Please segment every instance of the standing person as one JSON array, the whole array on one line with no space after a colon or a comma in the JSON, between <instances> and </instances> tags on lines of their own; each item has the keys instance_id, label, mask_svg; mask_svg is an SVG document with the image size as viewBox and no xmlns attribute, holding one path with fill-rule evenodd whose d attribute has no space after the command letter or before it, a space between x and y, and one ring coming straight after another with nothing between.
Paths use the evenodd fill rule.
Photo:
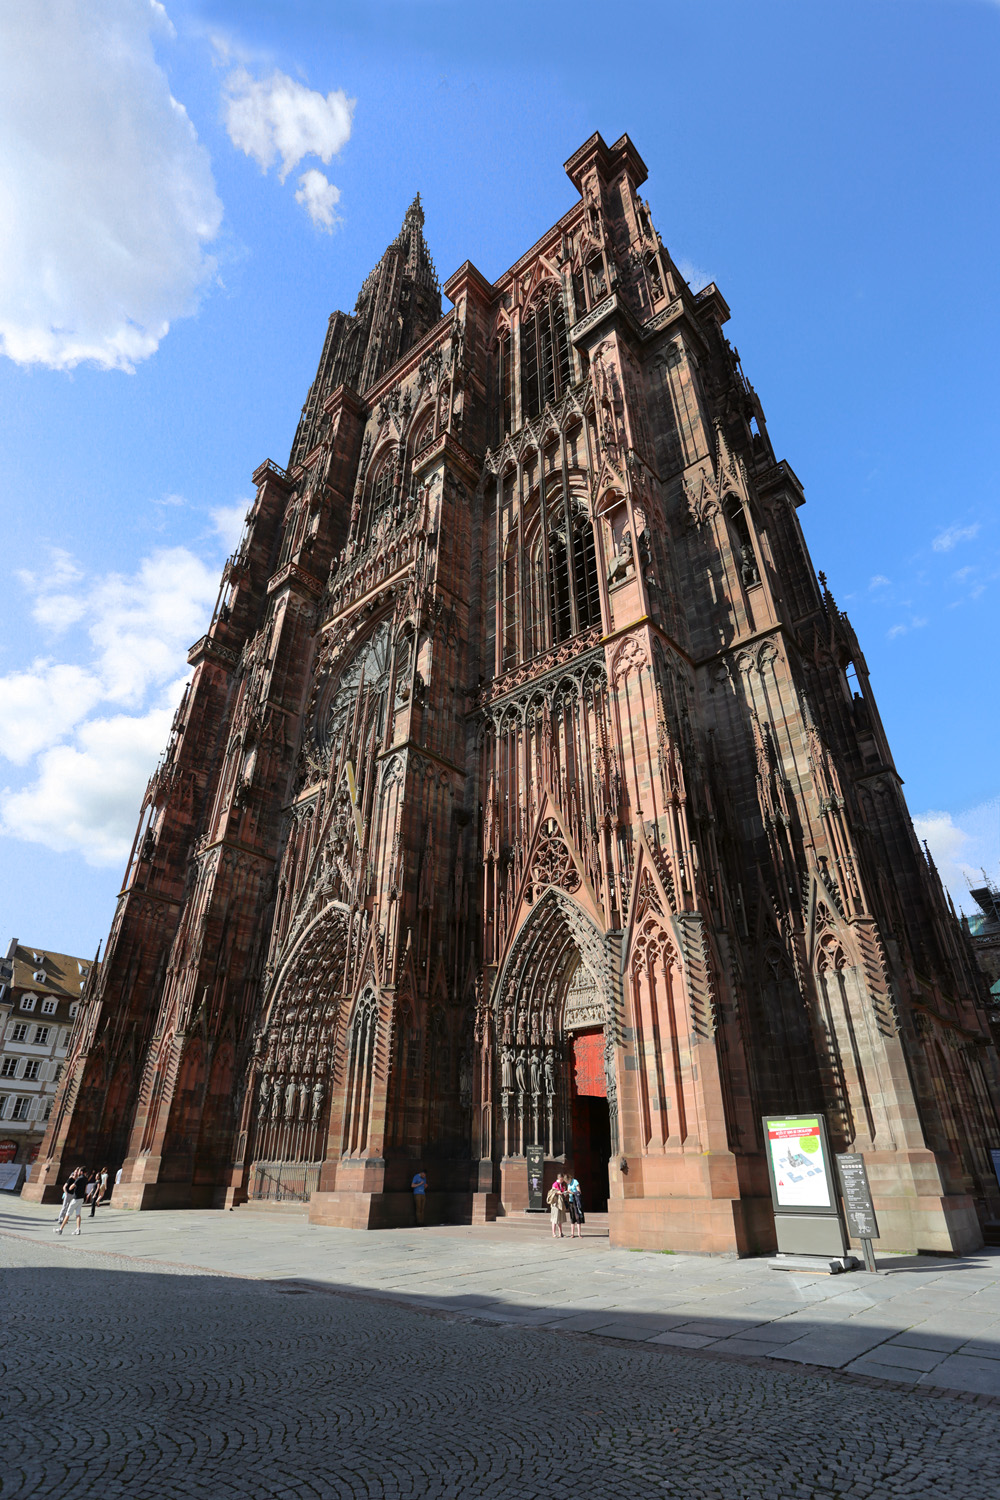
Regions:
<instances>
[{"instance_id":1,"label":"standing person","mask_svg":"<svg viewBox=\"0 0 1000 1500\"><path fill-rule=\"evenodd\" d=\"M71 1214L75 1214L76 1220L76 1227L73 1234L79 1235L82 1231L82 1217L84 1204L86 1199L89 1175L85 1169L79 1169L77 1175L67 1184L70 1194L65 1211L56 1232L61 1234L63 1229Z\"/></svg>"},{"instance_id":2,"label":"standing person","mask_svg":"<svg viewBox=\"0 0 1000 1500\"><path fill-rule=\"evenodd\" d=\"M420 1226L424 1224L426 1204L427 1180L426 1174L421 1170L412 1177L411 1186L413 1194L416 1224Z\"/></svg>"},{"instance_id":3,"label":"standing person","mask_svg":"<svg viewBox=\"0 0 1000 1500\"><path fill-rule=\"evenodd\" d=\"M99 1170L95 1168L88 1175L86 1200L90 1205L90 1218L94 1217L101 1190L101 1180Z\"/></svg>"},{"instance_id":4,"label":"standing person","mask_svg":"<svg viewBox=\"0 0 1000 1500\"><path fill-rule=\"evenodd\" d=\"M545 1201L550 1207L551 1215L552 1237L564 1237L562 1226L566 1216L566 1182L561 1173L556 1176Z\"/></svg>"},{"instance_id":5,"label":"standing person","mask_svg":"<svg viewBox=\"0 0 1000 1500\"><path fill-rule=\"evenodd\" d=\"M582 1237L582 1226L585 1220L582 1204L582 1193L579 1181L571 1172L567 1174L567 1202L571 1226L571 1237Z\"/></svg>"},{"instance_id":6,"label":"standing person","mask_svg":"<svg viewBox=\"0 0 1000 1500\"><path fill-rule=\"evenodd\" d=\"M72 1171L68 1180L64 1183L62 1200L59 1213L57 1216L57 1224L54 1232L57 1232L62 1225L67 1212L71 1199L71 1184L74 1180L79 1170L78 1168Z\"/></svg>"},{"instance_id":7,"label":"standing person","mask_svg":"<svg viewBox=\"0 0 1000 1500\"><path fill-rule=\"evenodd\" d=\"M102 1204L110 1197L109 1184L110 1177L108 1166L101 1169L99 1180L99 1200Z\"/></svg>"}]
</instances>

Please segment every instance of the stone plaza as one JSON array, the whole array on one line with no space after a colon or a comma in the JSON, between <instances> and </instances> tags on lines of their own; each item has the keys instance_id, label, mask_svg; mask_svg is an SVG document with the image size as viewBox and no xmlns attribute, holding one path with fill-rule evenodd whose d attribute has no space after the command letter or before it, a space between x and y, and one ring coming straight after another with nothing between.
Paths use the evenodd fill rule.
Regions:
<instances>
[{"instance_id":1,"label":"stone plaza","mask_svg":"<svg viewBox=\"0 0 1000 1500\"><path fill-rule=\"evenodd\" d=\"M367 1233L311 1225L303 1212L164 1212L140 1215L102 1207L78 1239L53 1236L55 1209L11 1199L0 1213L0 1250L8 1320L3 1495L178 1500L182 1497L339 1497L634 1496L639 1491L698 1500L870 1495L992 1498L1000 1456L1000 1252L988 1249L964 1258L884 1257L878 1275L804 1276L772 1272L765 1261L630 1252L612 1247L599 1215L582 1241L552 1241L544 1221Z\"/></svg>"}]
</instances>

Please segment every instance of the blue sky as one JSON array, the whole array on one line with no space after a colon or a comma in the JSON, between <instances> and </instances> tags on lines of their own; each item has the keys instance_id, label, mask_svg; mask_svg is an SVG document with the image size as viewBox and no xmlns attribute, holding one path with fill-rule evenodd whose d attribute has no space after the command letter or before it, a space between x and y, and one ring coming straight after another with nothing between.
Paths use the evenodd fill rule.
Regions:
<instances>
[{"instance_id":1,"label":"blue sky","mask_svg":"<svg viewBox=\"0 0 1000 1500\"><path fill-rule=\"evenodd\" d=\"M627 130L649 165L648 196L661 236L692 281L716 280L734 312L728 333L763 401L775 447L800 475L809 501L801 516L814 559L857 628L912 811L960 900L968 868L1000 873L995 636L1000 569L997 505L997 212L1000 7L991 0L820 0L477 6L441 0L342 4L40 0L0 11L0 436L4 583L0 603L0 935L85 954L106 934L142 788L165 738L189 643L200 633L261 458L284 462L332 309L347 309L419 189L429 244L443 279L467 257L494 279L573 202L561 163L596 129L610 142Z\"/></svg>"}]
</instances>

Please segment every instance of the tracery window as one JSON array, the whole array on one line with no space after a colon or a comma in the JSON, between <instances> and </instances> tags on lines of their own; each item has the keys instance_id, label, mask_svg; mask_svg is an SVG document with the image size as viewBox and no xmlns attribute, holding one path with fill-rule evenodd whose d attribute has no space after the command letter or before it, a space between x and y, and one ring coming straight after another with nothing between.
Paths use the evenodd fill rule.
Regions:
<instances>
[{"instance_id":1,"label":"tracery window","mask_svg":"<svg viewBox=\"0 0 1000 1500\"><path fill-rule=\"evenodd\" d=\"M373 524L383 509L390 504L394 493L395 465L395 452L390 448L378 462L371 475L369 497L369 525Z\"/></svg>"},{"instance_id":2,"label":"tracery window","mask_svg":"<svg viewBox=\"0 0 1000 1500\"><path fill-rule=\"evenodd\" d=\"M546 405L557 401L572 383L571 364L565 317L561 296L557 293L536 306L522 322L520 343L522 412L525 419L534 416Z\"/></svg>"}]
</instances>

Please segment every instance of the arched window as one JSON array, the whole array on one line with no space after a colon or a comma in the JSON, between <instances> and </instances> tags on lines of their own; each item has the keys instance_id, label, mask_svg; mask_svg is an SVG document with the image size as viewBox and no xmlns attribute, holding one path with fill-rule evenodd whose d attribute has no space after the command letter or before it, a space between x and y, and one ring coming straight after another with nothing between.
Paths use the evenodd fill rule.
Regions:
<instances>
[{"instance_id":1,"label":"arched window","mask_svg":"<svg viewBox=\"0 0 1000 1500\"><path fill-rule=\"evenodd\" d=\"M369 483L369 525L374 523L383 509L391 503L394 494L395 460L396 456L394 449L390 448L378 461L372 471Z\"/></svg>"},{"instance_id":2,"label":"arched window","mask_svg":"<svg viewBox=\"0 0 1000 1500\"><path fill-rule=\"evenodd\" d=\"M574 528L574 581L580 631L584 631L601 622L600 595L593 528L588 517L584 515L577 518Z\"/></svg>"},{"instance_id":3,"label":"arched window","mask_svg":"<svg viewBox=\"0 0 1000 1500\"><path fill-rule=\"evenodd\" d=\"M547 404L557 401L572 383L571 364L564 311L561 296L557 293L536 306L522 322L520 347L521 359L521 393L524 417L534 417Z\"/></svg>"},{"instance_id":4,"label":"arched window","mask_svg":"<svg viewBox=\"0 0 1000 1500\"><path fill-rule=\"evenodd\" d=\"M434 409L432 405L417 421L413 428L410 443L410 450L411 458L415 458L434 438Z\"/></svg>"},{"instance_id":5,"label":"arched window","mask_svg":"<svg viewBox=\"0 0 1000 1500\"><path fill-rule=\"evenodd\" d=\"M511 430L513 422L513 411L512 396L513 392L511 346L511 338L509 330L504 329L499 335L497 343L496 377L497 381L496 416L496 442L501 442L505 434Z\"/></svg>"}]
</instances>

